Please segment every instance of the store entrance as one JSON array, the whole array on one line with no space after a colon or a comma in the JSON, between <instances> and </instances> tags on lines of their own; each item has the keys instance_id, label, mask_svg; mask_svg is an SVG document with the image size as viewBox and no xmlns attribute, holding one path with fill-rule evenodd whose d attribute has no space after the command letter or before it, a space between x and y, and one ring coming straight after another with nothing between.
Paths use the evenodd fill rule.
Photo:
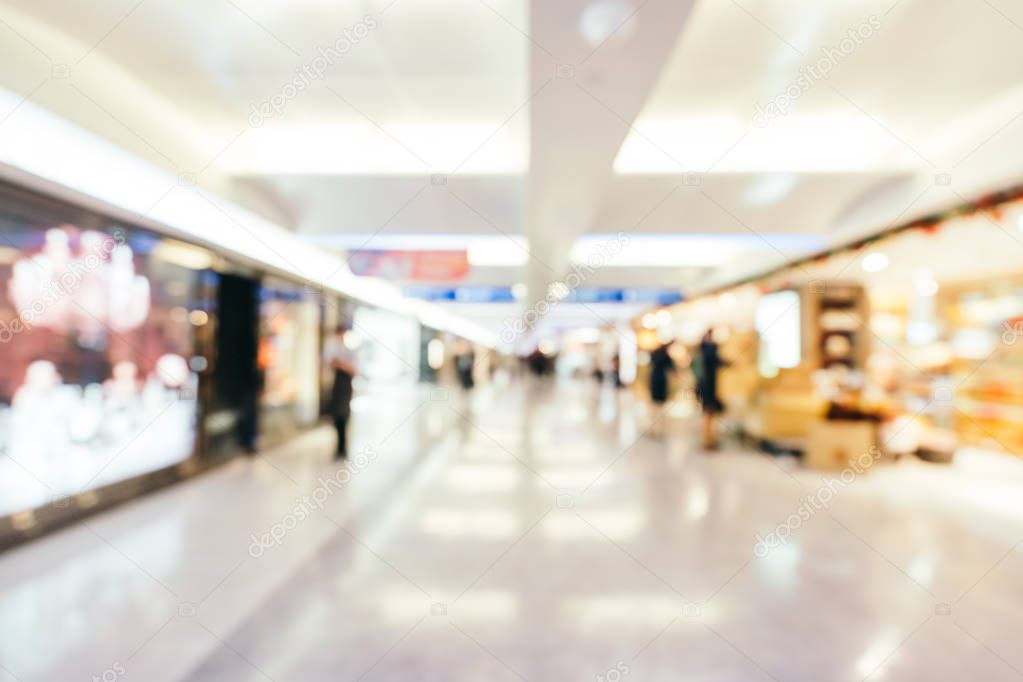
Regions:
<instances>
[{"instance_id":1,"label":"store entrance","mask_svg":"<svg viewBox=\"0 0 1023 682\"><path fill-rule=\"evenodd\" d=\"M260 384L257 363L258 312L259 304L259 283L256 279L235 275L225 274L220 276L217 298L217 322L215 340L215 357L212 375L212 401L205 422L208 455L212 457L229 456L239 448L251 452L255 450L258 431L257 406Z\"/></svg>"}]
</instances>

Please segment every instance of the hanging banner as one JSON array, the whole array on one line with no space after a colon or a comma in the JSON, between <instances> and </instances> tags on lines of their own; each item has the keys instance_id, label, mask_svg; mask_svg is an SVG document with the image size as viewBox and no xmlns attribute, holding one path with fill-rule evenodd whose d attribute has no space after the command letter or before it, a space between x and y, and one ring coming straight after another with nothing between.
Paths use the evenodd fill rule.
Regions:
<instances>
[{"instance_id":1,"label":"hanging banner","mask_svg":"<svg viewBox=\"0 0 1023 682\"><path fill-rule=\"evenodd\" d=\"M350 252L348 262L353 273L360 276L372 276L392 280L431 281L447 281L463 279L468 273L470 268L466 250L415 251L411 250L355 250Z\"/></svg>"}]
</instances>

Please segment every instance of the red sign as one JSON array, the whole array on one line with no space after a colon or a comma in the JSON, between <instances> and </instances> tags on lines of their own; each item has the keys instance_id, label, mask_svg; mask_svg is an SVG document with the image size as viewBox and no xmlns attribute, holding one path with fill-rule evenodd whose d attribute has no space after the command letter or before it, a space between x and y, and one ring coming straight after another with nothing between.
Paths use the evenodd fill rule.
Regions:
<instances>
[{"instance_id":1,"label":"red sign","mask_svg":"<svg viewBox=\"0 0 1023 682\"><path fill-rule=\"evenodd\" d=\"M470 267L466 250L426 251L396 250L356 250L349 253L349 266L354 274L362 276L373 276L391 280L432 281L447 281L463 279L468 273Z\"/></svg>"}]
</instances>

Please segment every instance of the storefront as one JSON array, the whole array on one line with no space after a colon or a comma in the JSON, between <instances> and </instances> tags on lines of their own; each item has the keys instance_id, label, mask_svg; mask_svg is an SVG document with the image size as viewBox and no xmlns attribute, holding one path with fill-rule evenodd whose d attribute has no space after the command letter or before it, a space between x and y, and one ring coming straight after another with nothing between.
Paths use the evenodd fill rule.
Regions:
<instances>
[{"instance_id":1,"label":"storefront","mask_svg":"<svg viewBox=\"0 0 1023 682\"><path fill-rule=\"evenodd\" d=\"M283 440L300 428L314 424L318 420L320 400L319 361L321 345L320 307L318 297L300 285L272 278L265 278L262 283L260 291L258 364L262 382L259 416L262 447Z\"/></svg>"},{"instance_id":2,"label":"storefront","mask_svg":"<svg viewBox=\"0 0 1023 682\"><path fill-rule=\"evenodd\" d=\"M353 329L349 342L359 357L361 389L404 388L432 374L438 332L424 342L422 322L382 285L347 283L378 305L364 305L338 292L324 292L288 275L227 252L219 252L15 186L0 184L0 405L0 549L202 471L235 456L269 446L318 421L333 378L321 361L323 341L340 323Z\"/></svg>"},{"instance_id":3,"label":"storefront","mask_svg":"<svg viewBox=\"0 0 1023 682\"><path fill-rule=\"evenodd\" d=\"M947 461L959 447L981 447L1012 453L1023 452L1023 271L1023 212L1017 192L986 200L790 266L759 278L646 316L636 323L642 334L662 333L694 346L707 328L714 329L724 355L733 365L721 373L720 390L731 424L763 445L802 452L811 464L825 466L821 453L836 467L851 450L877 449L884 457L913 452L934 461Z\"/></svg>"},{"instance_id":4,"label":"storefront","mask_svg":"<svg viewBox=\"0 0 1023 682\"><path fill-rule=\"evenodd\" d=\"M210 255L202 250L6 187L0 192L0 353L0 452L0 516L22 512L135 477L182 464L196 453L199 373L207 364L197 347L212 312L203 278Z\"/></svg>"},{"instance_id":5,"label":"storefront","mask_svg":"<svg viewBox=\"0 0 1023 682\"><path fill-rule=\"evenodd\" d=\"M26 191L0 184L0 404L0 547L8 546L92 512L179 480L259 445L259 433L285 433L316 422L319 408L320 298L303 287L230 261L218 253Z\"/></svg>"}]
</instances>

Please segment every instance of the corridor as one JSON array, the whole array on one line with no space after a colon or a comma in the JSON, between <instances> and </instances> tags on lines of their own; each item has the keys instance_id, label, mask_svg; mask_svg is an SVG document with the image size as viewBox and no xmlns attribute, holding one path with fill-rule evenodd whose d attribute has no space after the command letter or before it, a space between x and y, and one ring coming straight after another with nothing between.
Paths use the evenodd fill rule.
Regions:
<instances>
[{"instance_id":1,"label":"corridor","mask_svg":"<svg viewBox=\"0 0 1023 682\"><path fill-rule=\"evenodd\" d=\"M0 682L973 682L1023 681L1023 20L1023 0L350 0L105 0L0 0Z\"/></svg>"},{"instance_id":2,"label":"corridor","mask_svg":"<svg viewBox=\"0 0 1023 682\"><path fill-rule=\"evenodd\" d=\"M1023 534L1023 514L1008 491L1023 478L1016 464L963 455L953 470L920 463L884 463L820 494L835 477L798 468L791 459L744 452L735 442L716 454L699 452L689 404L675 405L665 437L650 438L642 409L630 393L572 379L489 384L470 397L441 387L359 397L350 462L342 469L330 462L331 434L318 428L278 448L115 509L0 556L0 680L64 680L381 680L834 680L1017 679L1023 664L1016 634L1021 626L1018 543ZM769 547L760 543L788 523L788 536ZM827 504L802 518L810 497Z\"/></svg>"}]
</instances>

